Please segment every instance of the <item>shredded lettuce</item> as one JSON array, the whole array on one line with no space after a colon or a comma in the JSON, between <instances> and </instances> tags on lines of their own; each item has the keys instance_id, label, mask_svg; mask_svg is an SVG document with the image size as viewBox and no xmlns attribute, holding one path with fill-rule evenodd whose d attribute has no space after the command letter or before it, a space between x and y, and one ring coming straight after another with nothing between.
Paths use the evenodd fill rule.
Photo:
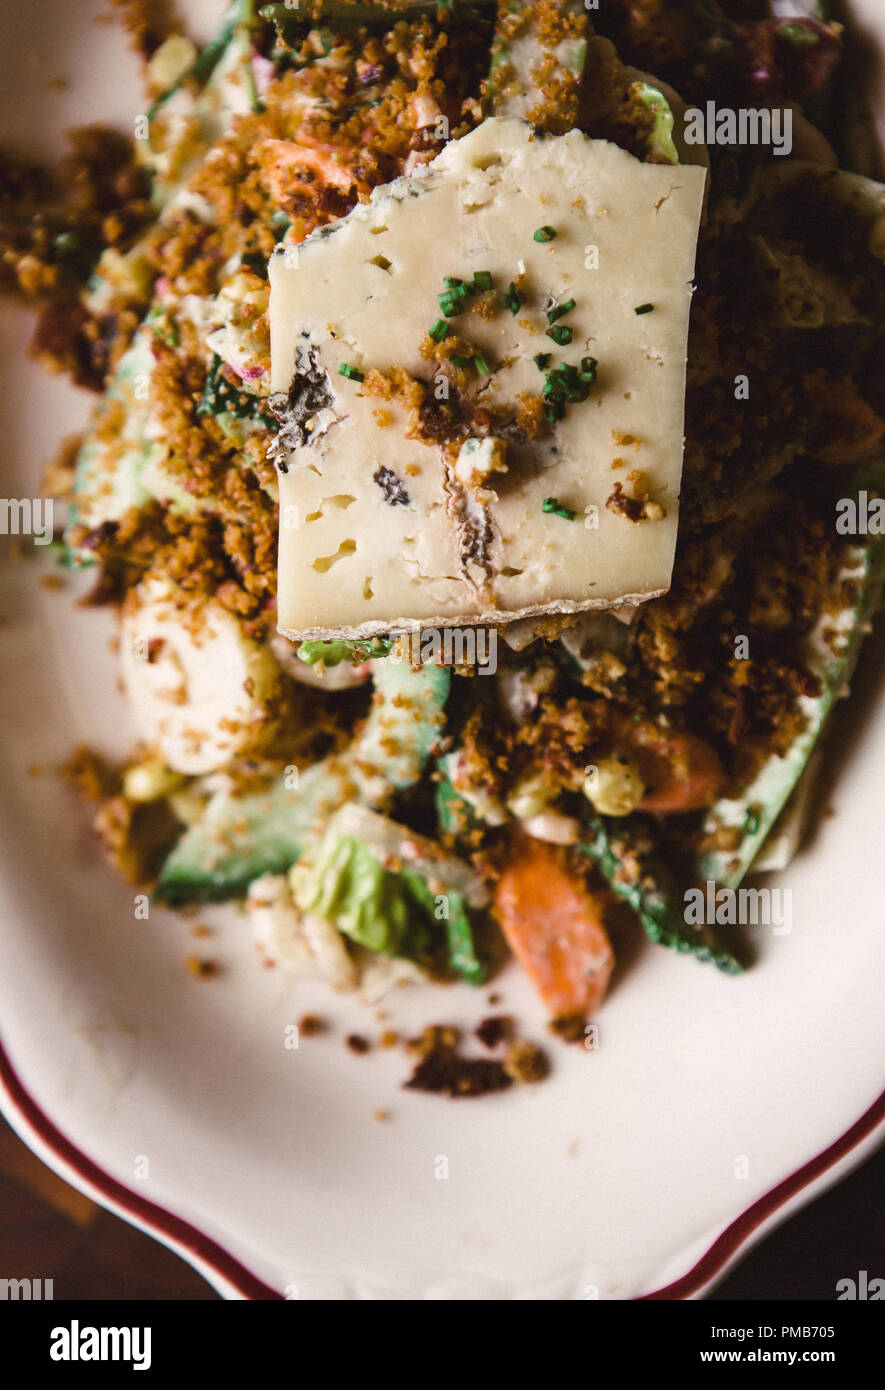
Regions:
<instances>
[{"instance_id":1,"label":"shredded lettuce","mask_svg":"<svg viewBox=\"0 0 885 1390\"><path fill-rule=\"evenodd\" d=\"M364 641L346 639L320 640L311 640L302 642L297 649L298 658L311 666L321 663L326 667L334 667L347 660L353 663L361 663L370 659L384 658L390 654L394 640L386 638L376 638Z\"/></svg>"},{"instance_id":2,"label":"shredded lettuce","mask_svg":"<svg viewBox=\"0 0 885 1390\"><path fill-rule=\"evenodd\" d=\"M648 153L674 165L679 163L678 153L673 139L674 119L671 107L661 92L656 88L644 82L634 82L630 88L630 95L640 103L653 117L653 125L648 148Z\"/></svg>"},{"instance_id":3,"label":"shredded lettuce","mask_svg":"<svg viewBox=\"0 0 885 1390\"><path fill-rule=\"evenodd\" d=\"M419 957L428 951L432 938L425 902L413 892L411 876L387 871L367 846L350 835L343 835L326 844L314 865L298 865L291 875L297 906L333 923L338 930L369 950L392 956Z\"/></svg>"},{"instance_id":4,"label":"shredded lettuce","mask_svg":"<svg viewBox=\"0 0 885 1390\"><path fill-rule=\"evenodd\" d=\"M291 881L294 898L300 910L322 917L359 945L384 955L420 959L445 937L452 971L471 983L482 983L487 973L477 953L466 899L479 900L473 874L467 865L441 854L436 846L386 818L361 808L349 807L334 817L311 859L304 859L292 870ZM403 853L391 855L390 844L399 845ZM354 831L355 825L365 829L362 836Z\"/></svg>"},{"instance_id":5,"label":"shredded lettuce","mask_svg":"<svg viewBox=\"0 0 885 1390\"><path fill-rule=\"evenodd\" d=\"M439 759L438 766L443 773L442 779L436 783L435 796L435 804L438 822L442 831L456 835L465 833L480 826L481 822L470 804L454 787L447 774L446 767L446 759Z\"/></svg>"},{"instance_id":6,"label":"shredded lettuce","mask_svg":"<svg viewBox=\"0 0 885 1390\"><path fill-rule=\"evenodd\" d=\"M478 957L471 923L463 899L459 894L448 894L448 904L449 914L446 920L446 931L450 966L454 972L469 984L480 985L487 979L488 969L485 963Z\"/></svg>"}]
</instances>

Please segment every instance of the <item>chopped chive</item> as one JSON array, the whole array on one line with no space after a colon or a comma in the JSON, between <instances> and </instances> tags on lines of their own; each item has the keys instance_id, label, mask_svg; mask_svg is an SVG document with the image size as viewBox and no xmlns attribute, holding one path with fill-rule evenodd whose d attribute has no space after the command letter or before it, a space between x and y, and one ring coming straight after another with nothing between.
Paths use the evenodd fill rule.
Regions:
<instances>
[{"instance_id":1,"label":"chopped chive","mask_svg":"<svg viewBox=\"0 0 885 1390\"><path fill-rule=\"evenodd\" d=\"M438 298L440 308L446 317L455 317L463 311L463 304L461 300L455 298L450 294L441 294Z\"/></svg>"},{"instance_id":2,"label":"chopped chive","mask_svg":"<svg viewBox=\"0 0 885 1390\"><path fill-rule=\"evenodd\" d=\"M489 375L491 371L491 368L486 358L480 355L474 358L474 364L480 375Z\"/></svg>"},{"instance_id":3,"label":"chopped chive","mask_svg":"<svg viewBox=\"0 0 885 1390\"><path fill-rule=\"evenodd\" d=\"M591 356L586 356L581 359L581 375L589 379L595 379L596 369L599 361Z\"/></svg>"},{"instance_id":4,"label":"chopped chive","mask_svg":"<svg viewBox=\"0 0 885 1390\"><path fill-rule=\"evenodd\" d=\"M364 373L350 363L341 363L338 368L339 374L353 381L360 382L364 381Z\"/></svg>"},{"instance_id":5,"label":"chopped chive","mask_svg":"<svg viewBox=\"0 0 885 1390\"><path fill-rule=\"evenodd\" d=\"M539 353L534 356L533 361L539 370L545 370L550 362L552 354L548 353Z\"/></svg>"},{"instance_id":6,"label":"chopped chive","mask_svg":"<svg viewBox=\"0 0 885 1390\"><path fill-rule=\"evenodd\" d=\"M560 305L556 306L547 312L547 322L552 325L559 319L576 307L576 302L573 297Z\"/></svg>"},{"instance_id":7,"label":"chopped chive","mask_svg":"<svg viewBox=\"0 0 885 1390\"><path fill-rule=\"evenodd\" d=\"M449 361L458 368L466 370L470 368L473 364L474 359L458 355L451 355Z\"/></svg>"},{"instance_id":8,"label":"chopped chive","mask_svg":"<svg viewBox=\"0 0 885 1390\"><path fill-rule=\"evenodd\" d=\"M508 287L506 293L501 296L501 302L504 307L510 310L511 314L516 315L521 307L521 298L513 282L511 282Z\"/></svg>"},{"instance_id":9,"label":"chopped chive","mask_svg":"<svg viewBox=\"0 0 885 1390\"><path fill-rule=\"evenodd\" d=\"M745 817L744 828L747 834L751 835L755 835L759 829L760 821L760 817L758 812L751 808L747 812Z\"/></svg>"},{"instance_id":10,"label":"chopped chive","mask_svg":"<svg viewBox=\"0 0 885 1390\"><path fill-rule=\"evenodd\" d=\"M589 387L596 378L589 373L579 373L576 367L569 363L562 363L548 371L542 393L548 403L563 407L566 402L585 401L589 394Z\"/></svg>"},{"instance_id":11,"label":"chopped chive","mask_svg":"<svg viewBox=\"0 0 885 1390\"><path fill-rule=\"evenodd\" d=\"M646 303L639 306L635 307L634 311L636 315L642 315L647 313L653 311L654 307L653 303Z\"/></svg>"},{"instance_id":12,"label":"chopped chive","mask_svg":"<svg viewBox=\"0 0 885 1390\"><path fill-rule=\"evenodd\" d=\"M445 277L444 282L446 287L442 294L448 297L459 301L463 303L473 295L475 291L472 284L466 284L461 280L454 277Z\"/></svg>"},{"instance_id":13,"label":"chopped chive","mask_svg":"<svg viewBox=\"0 0 885 1390\"><path fill-rule=\"evenodd\" d=\"M574 510L560 504L557 498L553 497L543 498L542 507L542 512L549 514L554 514L570 521L574 520L577 514Z\"/></svg>"},{"instance_id":14,"label":"chopped chive","mask_svg":"<svg viewBox=\"0 0 885 1390\"><path fill-rule=\"evenodd\" d=\"M548 225L545 225L535 231L533 239L539 243L548 243L554 239L557 235L556 229Z\"/></svg>"},{"instance_id":15,"label":"chopped chive","mask_svg":"<svg viewBox=\"0 0 885 1390\"><path fill-rule=\"evenodd\" d=\"M493 278L490 272L482 271L474 275L473 285L478 290L489 290L493 289Z\"/></svg>"},{"instance_id":16,"label":"chopped chive","mask_svg":"<svg viewBox=\"0 0 885 1390\"><path fill-rule=\"evenodd\" d=\"M436 320L429 330L429 336L438 343L442 342L447 336L450 330L449 326L444 319L441 318Z\"/></svg>"},{"instance_id":17,"label":"chopped chive","mask_svg":"<svg viewBox=\"0 0 885 1390\"><path fill-rule=\"evenodd\" d=\"M546 336L550 337L558 345L563 346L571 343L573 338L573 333L571 328L563 325L557 325L547 330Z\"/></svg>"}]
</instances>

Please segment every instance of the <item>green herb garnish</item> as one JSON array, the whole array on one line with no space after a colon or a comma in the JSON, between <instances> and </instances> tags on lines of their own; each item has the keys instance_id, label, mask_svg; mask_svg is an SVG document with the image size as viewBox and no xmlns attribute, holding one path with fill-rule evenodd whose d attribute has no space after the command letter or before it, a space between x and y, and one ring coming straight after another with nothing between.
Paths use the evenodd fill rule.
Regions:
<instances>
[{"instance_id":1,"label":"green herb garnish","mask_svg":"<svg viewBox=\"0 0 885 1390\"><path fill-rule=\"evenodd\" d=\"M550 369L546 373L542 394L545 400L545 414L548 422L552 423L564 417L566 404L573 402L585 401L595 380L596 359L585 357L582 361L580 371L574 364L562 363ZM534 359L540 367L542 361L549 361L550 354L540 354Z\"/></svg>"},{"instance_id":2,"label":"green herb garnish","mask_svg":"<svg viewBox=\"0 0 885 1390\"><path fill-rule=\"evenodd\" d=\"M539 353L534 356L533 360L536 366L541 370L545 370L548 366L551 360L552 354L548 353Z\"/></svg>"},{"instance_id":3,"label":"green herb garnish","mask_svg":"<svg viewBox=\"0 0 885 1390\"><path fill-rule=\"evenodd\" d=\"M376 638L365 640L335 639L329 641L313 640L304 641L296 649L296 656L305 663L312 666L320 662L328 668L339 665L344 659L358 664L368 659L378 659L388 656L394 644L394 640L390 638Z\"/></svg>"},{"instance_id":4,"label":"green herb garnish","mask_svg":"<svg viewBox=\"0 0 885 1390\"><path fill-rule=\"evenodd\" d=\"M572 522L576 517L576 511L560 504L557 498L553 497L543 498L542 507L542 512L549 514L554 514Z\"/></svg>"},{"instance_id":5,"label":"green herb garnish","mask_svg":"<svg viewBox=\"0 0 885 1390\"><path fill-rule=\"evenodd\" d=\"M463 298L457 296L449 291L438 296L438 302L443 314L447 317L452 317L456 316L462 312L464 307Z\"/></svg>"},{"instance_id":6,"label":"green herb garnish","mask_svg":"<svg viewBox=\"0 0 885 1390\"><path fill-rule=\"evenodd\" d=\"M545 389L552 388L551 394L565 395L569 400L583 400L587 398L588 392L577 369L571 364L562 364L549 372Z\"/></svg>"},{"instance_id":7,"label":"green herb garnish","mask_svg":"<svg viewBox=\"0 0 885 1390\"><path fill-rule=\"evenodd\" d=\"M364 381L364 373L350 363L340 363L338 370L339 374L350 380L358 382Z\"/></svg>"},{"instance_id":8,"label":"green herb garnish","mask_svg":"<svg viewBox=\"0 0 885 1390\"><path fill-rule=\"evenodd\" d=\"M653 303L646 303L639 306L635 307L634 311L636 315L642 315L653 311L654 307Z\"/></svg>"},{"instance_id":9,"label":"green herb garnish","mask_svg":"<svg viewBox=\"0 0 885 1390\"><path fill-rule=\"evenodd\" d=\"M501 296L501 302L504 307L510 310L511 314L515 316L518 312L521 306L521 298L513 282L511 282L508 287L506 293Z\"/></svg>"},{"instance_id":10,"label":"green herb garnish","mask_svg":"<svg viewBox=\"0 0 885 1390\"><path fill-rule=\"evenodd\" d=\"M554 324L562 317L576 307L576 301L572 298L564 303L553 308L547 312L547 320L550 325Z\"/></svg>"},{"instance_id":11,"label":"green herb garnish","mask_svg":"<svg viewBox=\"0 0 885 1390\"><path fill-rule=\"evenodd\" d=\"M562 346L570 344L573 339L573 333L572 329L564 325L557 325L547 330L546 336L550 337L557 345Z\"/></svg>"},{"instance_id":12,"label":"green herb garnish","mask_svg":"<svg viewBox=\"0 0 885 1390\"><path fill-rule=\"evenodd\" d=\"M445 320L440 318L436 320L429 330L429 336L438 343L442 342L448 335L450 330L448 325Z\"/></svg>"},{"instance_id":13,"label":"green herb garnish","mask_svg":"<svg viewBox=\"0 0 885 1390\"><path fill-rule=\"evenodd\" d=\"M468 300L481 290L492 288L493 282L490 272L478 272L473 281L466 283L458 277L450 276L444 277L445 290L437 297L440 307L445 317L453 317L462 312Z\"/></svg>"},{"instance_id":14,"label":"green herb garnish","mask_svg":"<svg viewBox=\"0 0 885 1390\"><path fill-rule=\"evenodd\" d=\"M540 228L534 232L534 241L540 243L548 243L555 239L557 235L557 231L552 226L547 225Z\"/></svg>"},{"instance_id":15,"label":"green herb garnish","mask_svg":"<svg viewBox=\"0 0 885 1390\"><path fill-rule=\"evenodd\" d=\"M581 361L580 380L589 384L593 384L596 379L596 370L598 366L598 360L590 356L585 356Z\"/></svg>"}]
</instances>

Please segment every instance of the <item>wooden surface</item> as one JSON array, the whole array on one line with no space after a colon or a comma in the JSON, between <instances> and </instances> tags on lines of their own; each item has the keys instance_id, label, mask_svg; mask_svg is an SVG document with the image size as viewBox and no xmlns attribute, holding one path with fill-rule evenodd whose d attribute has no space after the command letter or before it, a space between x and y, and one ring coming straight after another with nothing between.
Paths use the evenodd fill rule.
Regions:
<instances>
[{"instance_id":1,"label":"wooden surface","mask_svg":"<svg viewBox=\"0 0 885 1390\"><path fill-rule=\"evenodd\" d=\"M0 1276L53 1278L55 1299L122 1299L131 1301L217 1299L218 1295L189 1265L154 1240L129 1226L68 1186L32 1154L0 1118ZM712 1297L716 1300L833 1300L837 1281L866 1269L870 1278L885 1277L885 1152L883 1148L860 1170L776 1232L729 1276Z\"/></svg>"},{"instance_id":2,"label":"wooden surface","mask_svg":"<svg viewBox=\"0 0 885 1390\"><path fill-rule=\"evenodd\" d=\"M218 1295L189 1265L160 1244L108 1212L66 1184L32 1154L13 1131L0 1118L0 1278L53 1278L55 1300L72 1299L178 1300L217 1299Z\"/></svg>"}]
</instances>

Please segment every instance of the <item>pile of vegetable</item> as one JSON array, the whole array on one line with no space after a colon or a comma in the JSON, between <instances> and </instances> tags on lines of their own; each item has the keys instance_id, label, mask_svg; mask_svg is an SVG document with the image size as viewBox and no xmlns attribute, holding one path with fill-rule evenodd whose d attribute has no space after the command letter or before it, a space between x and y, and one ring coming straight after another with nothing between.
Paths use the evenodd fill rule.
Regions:
<instances>
[{"instance_id":1,"label":"pile of vegetable","mask_svg":"<svg viewBox=\"0 0 885 1390\"><path fill-rule=\"evenodd\" d=\"M76 293L92 315L139 304L127 343L107 372L93 423L79 452L67 540L67 563L90 567L139 516L215 514L222 500L190 489L163 454L150 387L161 353L181 353L197 331L205 348L193 418L235 451L273 436L260 334L268 298L263 252L247 252L214 295L174 297L148 255L154 235L183 213L210 220L190 182L225 132L267 108L275 88L314 68L344 68L346 46L381 45L398 21L476 33L488 50L488 77L473 114L520 115L552 134L576 126L653 161L675 163L688 155L678 132L686 101L791 105L806 149L822 156L781 170L762 150L702 151L711 171L699 297L705 265L741 249L760 258L759 283L776 287L763 328L843 383L822 395L817 416L801 407L762 477L731 449L729 470L691 472L691 377L686 517L672 594L634 615L595 617L501 652L499 674L488 682L437 665L413 669L392 641L316 643L281 651L270 608L249 632L239 623L236 660L274 663L267 687L254 687L239 752L193 771L152 747L124 771L117 799L128 806L162 801L172 815L169 843L154 891L168 905L245 898L262 948L294 970L353 986L369 957L404 959L433 976L482 983L496 962L501 933L555 1020L584 1019L601 1005L615 962L608 928L614 902L626 903L648 940L734 974L747 954L738 936L687 923L685 889L708 880L733 889L761 862L783 867L800 840L813 753L849 680L883 584L883 543L873 535L838 546L814 529L847 491L882 494L885 398L869 364L881 361L885 286L865 287L858 269L869 243L868 279L881 278L885 193L866 167L836 173L829 153L866 149L853 105L844 119L840 28L815 17L742 19L743 6L692 0L604 5L484 3L250 5L237 0L202 54L174 34L150 58L155 89L141 169L149 176L154 219L93 263ZM804 593L772 596L763 622L769 528L799 488L808 488L804 561L826 551L826 564ZM736 613L756 615L767 673L751 698L774 709L769 727L733 694L742 677L719 651L736 637ZM809 191L850 230L831 262L786 228L781 200ZM292 758L280 724L308 723L318 708L332 712L331 751ZM336 153L305 141L318 189L337 178L339 196L356 197ZM692 341L698 393L708 391L716 321L702 316ZM723 732L721 708L690 690L692 680L728 684L733 736ZM267 219L267 241L298 244L290 212L278 206ZM180 661L199 663L199 640L182 627ZM679 665L694 632L705 654ZM176 601L182 613L201 601L184 587ZM273 482L248 482L274 505ZM842 447L825 446L826 419ZM778 552L771 573L790 569Z\"/></svg>"}]
</instances>

